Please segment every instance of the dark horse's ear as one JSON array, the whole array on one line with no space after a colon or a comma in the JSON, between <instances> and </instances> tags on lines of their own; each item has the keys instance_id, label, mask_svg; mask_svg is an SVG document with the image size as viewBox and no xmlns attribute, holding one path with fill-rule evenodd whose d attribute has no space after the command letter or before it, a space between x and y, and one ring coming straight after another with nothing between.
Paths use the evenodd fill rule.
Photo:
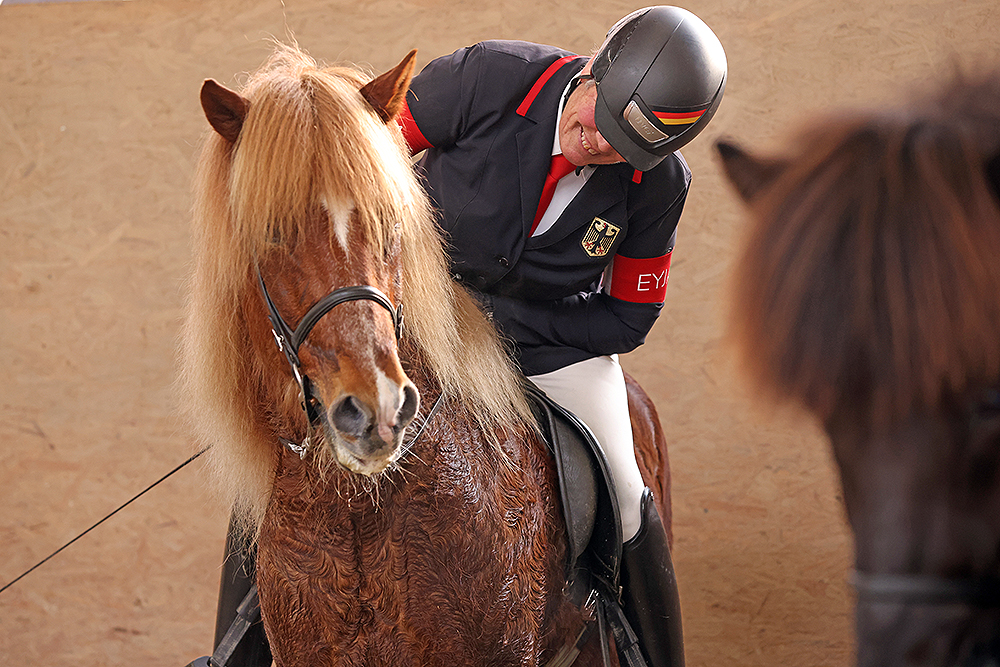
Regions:
<instances>
[{"instance_id":1,"label":"dark horse's ear","mask_svg":"<svg viewBox=\"0 0 1000 667\"><path fill-rule=\"evenodd\" d=\"M740 196L746 202L751 202L757 195L768 187L785 169L787 165L785 161L774 159L768 159L757 157L746 151L735 143L723 140L719 140L715 145L722 162L724 170L729 180Z\"/></svg>"},{"instance_id":2,"label":"dark horse's ear","mask_svg":"<svg viewBox=\"0 0 1000 667\"><path fill-rule=\"evenodd\" d=\"M249 106L249 101L235 92L225 87L211 79L207 79L203 84L200 95L202 107L211 126L224 138L234 144L241 131Z\"/></svg>"},{"instance_id":3,"label":"dark horse's ear","mask_svg":"<svg viewBox=\"0 0 1000 667\"><path fill-rule=\"evenodd\" d=\"M415 64L416 49L409 52L395 68L377 77L360 89L360 93L368 102L383 121L387 123L396 117L403 107L406 93L413 75Z\"/></svg>"}]
</instances>

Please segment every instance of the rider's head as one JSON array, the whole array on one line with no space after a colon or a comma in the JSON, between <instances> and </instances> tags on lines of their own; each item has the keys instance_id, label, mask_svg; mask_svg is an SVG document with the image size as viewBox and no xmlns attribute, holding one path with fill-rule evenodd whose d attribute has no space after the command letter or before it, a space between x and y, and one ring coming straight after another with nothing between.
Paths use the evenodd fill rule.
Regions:
<instances>
[{"instance_id":1,"label":"rider's head","mask_svg":"<svg viewBox=\"0 0 1000 667\"><path fill-rule=\"evenodd\" d=\"M687 144L706 126L721 102L727 75L726 56L719 39L701 19L684 9L668 6L653 6L633 12L615 23L587 69L596 84L594 121L599 132L623 159L635 168L644 171L654 167L667 155Z\"/></svg>"}]
</instances>

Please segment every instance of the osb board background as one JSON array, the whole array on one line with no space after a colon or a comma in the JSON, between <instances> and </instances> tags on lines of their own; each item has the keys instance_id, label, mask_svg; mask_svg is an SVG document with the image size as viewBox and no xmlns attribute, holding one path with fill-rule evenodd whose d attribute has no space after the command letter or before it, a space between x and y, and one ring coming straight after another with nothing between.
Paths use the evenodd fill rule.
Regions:
<instances>
[{"instance_id":1,"label":"osb board background","mask_svg":"<svg viewBox=\"0 0 1000 667\"><path fill-rule=\"evenodd\" d=\"M339 3L310 0L140 0L0 7L0 506L0 583L6 583L195 451L174 407L175 350L190 248L188 225L191 177L198 141L206 127L198 103L198 87L206 76L234 85L267 57L267 38L294 35L316 58L358 62L382 72L415 46L421 63L483 38L521 38L588 52L614 20L640 5L614 0L563 4L546 0L365 0ZM725 103L704 136L684 151L696 176L675 253L667 307L644 348L623 360L656 400L669 441L674 472L675 552L689 665L839 665L852 659L851 595L845 582L851 548L825 443L809 421L781 412L759 412L735 377L720 341L725 279L742 226L739 206L723 182L709 146L720 135L733 135L756 147L773 147L788 127L818 108L846 104L881 104L911 85L995 51L1000 15L996 0L902 2L891 0L692 0L686 5L714 27L728 50L730 77ZM0 596L0 656L6 664L180 666L210 650L227 508L210 492L205 467L195 462Z\"/></svg>"}]
</instances>

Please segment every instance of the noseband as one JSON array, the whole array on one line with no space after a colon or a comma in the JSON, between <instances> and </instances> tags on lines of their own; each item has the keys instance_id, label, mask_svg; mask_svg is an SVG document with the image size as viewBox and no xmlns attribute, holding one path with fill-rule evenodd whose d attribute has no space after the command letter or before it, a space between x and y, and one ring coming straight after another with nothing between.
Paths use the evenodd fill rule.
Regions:
<instances>
[{"instance_id":1,"label":"noseband","mask_svg":"<svg viewBox=\"0 0 1000 667\"><path fill-rule=\"evenodd\" d=\"M918 605L935 605L962 604L979 608L990 609L1000 608L1000 578L988 576L975 578L948 578L929 575L875 574L855 571L852 577L852 584L856 591L859 602Z\"/></svg>"},{"instance_id":2,"label":"noseband","mask_svg":"<svg viewBox=\"0 0 1000 667\"><path fill-rule=\"evenodd\" d=\"M258 282L266 303L274 337L278 347L284 354L291 368L294 377L299 386L302 405L311 427L320 420L316 408L317 403L312 395L310 379L302 372L299 354L299 348L320 319L338 305L351 301L368 300L377 303L388 311L392 319L396 340L400 339L403 332L402 303L394 307L388 297L375 287L364 285L343 287L334 290L314 304L307 312L294 330L282 318L273 302L267 289L259 268L256 267ZM282 439L285 444L304 457L308 447L309 437L300 445Z\"/></svg>"},{"instance_id":3,"label":"noseband","mask_svg":"<svg viewBox=\"0 0 1000 667\"><path fill-rule=\"evenodd\" d=\"M979 611L1000 609L1000 578L992 576L961 578L948 578L929 575L881 574L864 573L855 571L852 577L852 583L856 591L858 604L887 604L903 606L928 605L940 606L959 605ZM961 663L963 667L1000 667L1000 630L994 629L993 634L973 644L965 660Z\"/></svg>"}]
</instances>

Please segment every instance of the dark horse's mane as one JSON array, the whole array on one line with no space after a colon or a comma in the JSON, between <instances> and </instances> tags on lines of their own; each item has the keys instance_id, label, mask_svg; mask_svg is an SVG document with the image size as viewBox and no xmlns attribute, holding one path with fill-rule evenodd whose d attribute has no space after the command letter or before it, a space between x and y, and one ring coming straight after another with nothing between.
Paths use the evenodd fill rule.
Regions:
<instances>
[{"instance_id":1,"label":"dark horse's mane","mask_svg":"<svg viewBox=\"0 0 1000 667\"><path fill-rule=\"evenodd\" d=\"M734 273L730 332L749 375L781 400L797 400L822 420L848 409L873 427L884 426L1000 378L1000 161L989 157L1000 155L1000 71L983 76L958 75L944 91L889 110L841 113L820 119L798 134L784 158L768 163L769 184L749 200L755 222Z\"/></svg>"}]
</instances>

